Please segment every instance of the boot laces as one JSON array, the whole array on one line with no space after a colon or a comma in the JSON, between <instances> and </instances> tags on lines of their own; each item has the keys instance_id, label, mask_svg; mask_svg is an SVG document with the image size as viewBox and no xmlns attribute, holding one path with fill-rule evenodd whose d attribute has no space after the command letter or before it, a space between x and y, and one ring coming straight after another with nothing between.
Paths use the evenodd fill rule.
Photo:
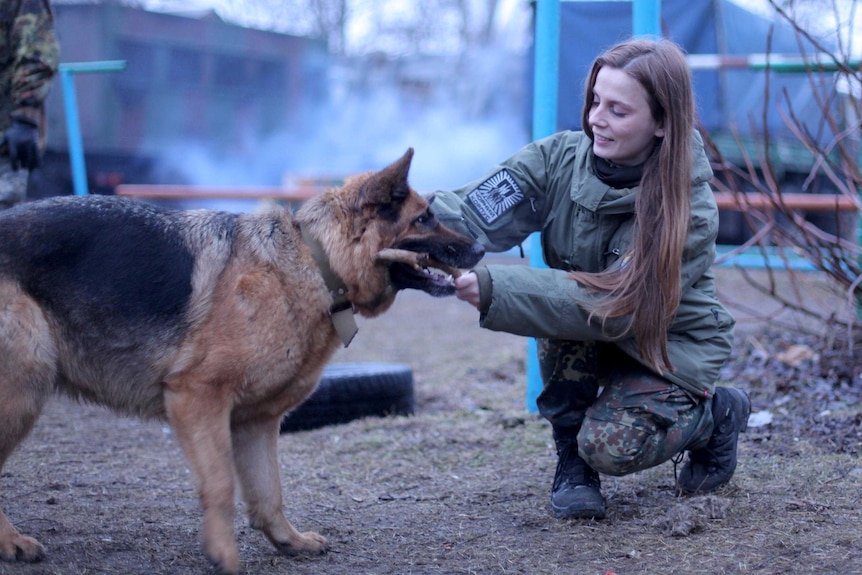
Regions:
<instances>
[{"instance_id":1,"label":"boot laces","mask_svg":"<svg viewBox=\"0 0 862 575\"><path fill-rule=\"evenodd\" d=\"M558 460L552 489L555 491L564 484L569 484L573 486L586 485L598 489L600 488L598 473L588 466L584 460L579 456L576 442L570 442L562 445L558 451Z\"/></svg>"},{"instance_id":2,"label":"boot laces","mask_svg":"<svg viewBox=\"0 0 862 575\"><path fill-rule=\"evenodd\" d=\"M671 460L673 464L674 484L677 484L679 480L678 472L678 468L679 464L684 460L685 451L681 451L673 456Z\"/></svg>"}]
</instances>

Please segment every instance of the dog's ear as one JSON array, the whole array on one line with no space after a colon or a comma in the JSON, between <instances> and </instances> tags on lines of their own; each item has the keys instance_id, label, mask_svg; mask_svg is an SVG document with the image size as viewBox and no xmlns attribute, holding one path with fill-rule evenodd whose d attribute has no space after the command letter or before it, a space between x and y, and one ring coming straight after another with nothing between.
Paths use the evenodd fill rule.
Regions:
<instances>
[{"instance_id":1,"label":"dog's ear","mask_svg":"<svg viewBox=\"0 0 862 575\"><path fill-rule=\"evenodd\" d=\"M410 190L408 182L408 175L413 155L413 148L409 148L400 159L372 175L363 186L363 198L366 202L383 206L391 204L399 204L408 197Z\"/></svg>"}]
</instances>

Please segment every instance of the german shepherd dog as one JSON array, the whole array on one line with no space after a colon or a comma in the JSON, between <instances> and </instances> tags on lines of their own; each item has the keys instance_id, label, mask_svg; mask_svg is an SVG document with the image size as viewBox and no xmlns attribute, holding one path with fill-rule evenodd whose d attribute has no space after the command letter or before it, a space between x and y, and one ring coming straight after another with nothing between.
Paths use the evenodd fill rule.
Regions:
<instances>
[{"instance_id":1,"label":"german shepherd dog","mask_svg":"<svg viewBox=\"0 0 862 575\"><path fill-rule=\"evenodd\" d=\"M0 213L0 468L33 425L54 390L125 413L168 420L192 469L203 513L203 550L220 572L236 573L240 566L233 525L235 476L247 507L250 526L260 530L282 553L325 552L328 543L319 533L299 533L283 515L277 447L281 417L312 393L329 358L342 341L349 341L354 312L370 318L387 310L401 288L415 288L439 297L455 293L450 275L475 265L485 254L479 243L440 224L426 199L410 188L407 177L414 150L409 149L402 158L380 171L356 175L305 203L294 215L280 207L250 214L233 214L211 210L172 210L116 196L63 197L28 203ZM5 560L39 561L44 555L42 544L18 531L0 510L0 557Z\"/></svg>"}]
</instances>

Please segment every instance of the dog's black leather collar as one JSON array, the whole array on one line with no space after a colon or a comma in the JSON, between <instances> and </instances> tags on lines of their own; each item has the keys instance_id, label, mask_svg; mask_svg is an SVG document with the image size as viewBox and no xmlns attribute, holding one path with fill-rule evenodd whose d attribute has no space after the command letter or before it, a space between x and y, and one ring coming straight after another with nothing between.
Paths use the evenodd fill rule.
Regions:
<instances>
[{"instance_id":1,"label":"dog's black leather collar","mask_svg":"<svg viewBox=\"0 0 862 575\"><path fill-rule=\"evenodd\" d=\"M334 327L345 348L348 346L358 331L357 325L354 316L354 308L348 297L348 289L344 281L332 270L327 257L320 242L308 234L304 227L300 226L301 235L304 242L309 248L323 278L332 299L332 303L329 310Z\"/></svg>"}]
</instances>

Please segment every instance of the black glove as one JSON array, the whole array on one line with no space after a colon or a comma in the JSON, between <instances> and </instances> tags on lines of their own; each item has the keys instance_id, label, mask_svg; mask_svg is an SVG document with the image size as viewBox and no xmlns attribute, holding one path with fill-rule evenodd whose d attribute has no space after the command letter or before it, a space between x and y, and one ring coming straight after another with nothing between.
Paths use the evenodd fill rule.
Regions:
<instances>
[{"instance_id":1,"label":"black glove","mask_svg":"<svg viewBox=\"0 0 862 575\"><path fill-rule=\"evenodd\" d=\"M38 146L38 129L35 124L23 119L15 118L9 128L5 131L4 136L8 149L12 169L17 170L20 166L30 171L40 165L40 154Z\"/></svg>"}]
</instances>

